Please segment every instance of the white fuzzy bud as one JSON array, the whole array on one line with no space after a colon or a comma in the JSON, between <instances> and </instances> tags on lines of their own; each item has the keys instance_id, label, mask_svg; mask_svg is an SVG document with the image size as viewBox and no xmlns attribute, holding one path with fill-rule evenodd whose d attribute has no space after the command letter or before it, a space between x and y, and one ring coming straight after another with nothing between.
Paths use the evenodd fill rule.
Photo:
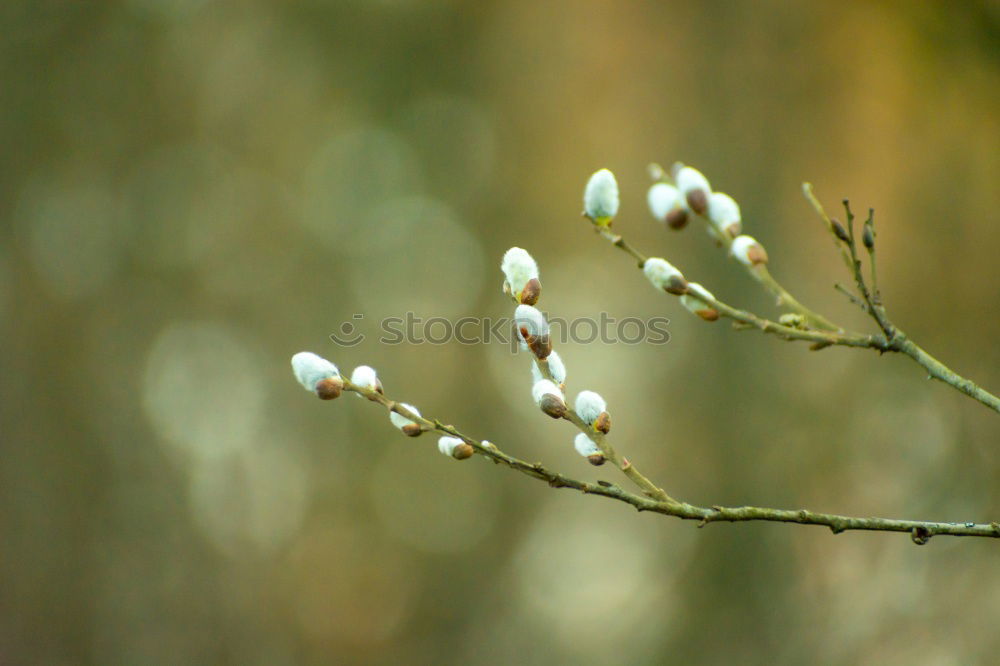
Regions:
<instances>
[{"instance_id":1,"label":"white fuzzy bud","mask_svg":"<svg viewBox=\"0 0 1000 666\"><path fill-rule=\"evenodd\" d=\"M445 455L457 459L466 459L474 453L472 447L461 439L456 437L446 436L439 437L438 447L440 452Z\"/></svg>"},{"instance_id":2,"label":"white fuzzy bud","mask_svg":"<svg viewBox=\"0 0 1000 666\"><path fill-rule=\"evenodd\" d=\"M647 278L655 287L677 295L685 293L687 289L687 283L680 270L662 258L654 257L646 260L643 265L643 271Z\"/></svg>"},{"instance_id":3,"label":"white fuzzy bud","mask_svg":"<svg viewBox=\"0 0 1000 666\"><path fill-rule=\"evenodd\" d=\"M735 238L731 246L731 254L740 262L748 266L754 266L760 264L766 264L768 260L767 254L763 246L751 236L746 235L742 235Z\"/></svg>"},{"instance_id":4,"label":"white fuzzy bud","mask_svg":"<svg viewBox=\"0 0 1000 666\"><path fill-rule=\"evenodd\" d=\"M557 351L552 351L547 358L549 372L555 382L560 385L565 384L566 378L566 368ZM540 381L544 378L536 363L532 362L531 366L533 382L536 383Z\"/></svg>"},{"instance_id":5,"label":"white fuzzy bud","mask_svg":"<svg viewBox=\"0 0 1000 666\"><path fill-rule=\"evenodd\" d=\"M575 410L582 420L589 425L594 423L607 409L606 403L600 395L592 391L586 390L580 392L577 396L574 405Z\"/></svg>"},{"instance_id":6,"label":"white fuzzy bud","mask_svg":"<svg viewBox=\"0 0 1000 666\"><path fill-rule=\"evenodd\" d=\"M727 194L720 192L714 192L709 196L708 211L708 216L714 228L724 237L733 238L740 235L741 230L741 214L739 206L735 200Z\"/></svg>"},{"instance_id":7,"label":"white fuzzy bud","mask_svg":"<svg viewBox=\"0 0 1000 666\"><path fill-rule=\"evenodd\" d=\"M540 404L544 396L550 395L564 402L564 396L562 391L553 381L546 379L542 379L534 383L532 390L532 395L536 404Z\"/></svg>"},{"instance_id":8,"label":"white fuzzy bud","mask_svg":"<svg viewBox=\"0 0 1000 666\"><path fill-rule=\"evenodd\" d=\"M686 202L677 187L667 183L660 182L651 186L647 195L647 201L651 213L656 220L667 223L671 228L678 229L682 228L686 225L687 217Z\"/></svg>"},{"instance_id":9,"label":"white fuzzy bud","mask_svg":"<svg viewBox=\"0 0 1000 666\"><path fill-rule=\"evenodd\" d=\"M328 379L339 379L340 375L338 369L334 364L312 352L299 352L294 355L291 360L294 375L300 384L308 391L315 392L316 386L320 381Z\"/></svg>"},{"instance_id":10,"label":"white fuzzy bud","mask_svg":"<svg viewBox=\"0 0 1000 666\"><path fill-rule=\"evenodd\" d=\"M676 186L680 191L689 207L697 213L702 215L706 214L708 207L708 198L711 193L711 187L706 177L699 171L693 167L685 166L678 170L675 177Z\"/></svg>"},{"instance_id":11,"label":"white fuzzy bud","mask_svg":"<svg viewBox=\"0 0 1000 666\"><path fill-rule=\"evenodd\" d=\"M680 300L682 305L687 309L701 318L707 321L716 321L719 317L719 313L706 302L703 298L715 300L714 295L699 284L693 282L689 284L689 290L687 294L681 296Z\"/></svg>"},{"instance_id":12,"label":"white fuzzy bud","mask_svg":"<svg viewBox=\"0 0 1000 666\"><path fill-rule=\"evenodd\" d=\"M378 378L375 370L369 366L363 365L355 368L353 371L350 379L351 383L362 388L382 393L382 385Z\"/></svg>"},{"instance_id":13,"label":"white fuzzy bud","mask_svg":"<svg viewBox=\"0 0 1000 666\"><path fill-rule=\"evenodd\" d=\"M619 206L619 196L618 185L612 172L607 169L601 169L591 176L586 186L584 196L584 209L587 216L598 222L608 222L617 214Z\"/></svg>"},{"instance_id":14,"label":"white fuzzy bud","mask_svg":"<svg viewBox=\"0 0 1000 666\"><path fill-rule=\"evenodd\" d=\"M593 440L585 433L580 432L574 439L574 447L579 454L584 457L588 457L595 455L601 455L601 450Z\"/></svg>"},{"instance_id":15,"label":"white fuzzy bud","mask_svg":"<svg viewBox=\"0 0 1000 666\"><path fill-rule=\"evenodd\" d=\"M533 258L526 250L516 247L512 247L504 254L501 265L501 269L505 275L506 281L512 292L520 302L532 304L537 301L538 293L540 289L538 265ZM531 281L534 281L529 289L525 289Z\"/></svg>"},{"instance_id":16,"label":"white fuzzy bud","mask_svg":"<svg viewBox=\"0 0 1000 666\"><path fill-rule=\"evenodd\" d=\"M388 413L391 421L394 426L401 430L403 430L408 427L419 426L419 424L396 412L392 411ZM419 416L421 415L419 410L412 405L405 403L398 403L403 407Z\"/></svg>"},{"instance_id":17,"label":"white fuzzy bud","mask_svg":"<svg viewBox=\"0 0 1000 666\"><path fill-rule=\"evenodd\" d=\"M514 317L517 325L519 329L526 328L529 336L541 336L548 335L549 331L548 323L543 314L536 308L532 306L521 304L516 307Z\"/></svg>"},{"instance_id":18,"label":"white fuzzy bud","mask_svg":"<svg viewBox=\"0 0 1000 666\"><path fill-rule=\"evenodd\" d=\"M675 186L663 182L659 182L651 186L647 195L647 202L651 213L655 219L661 222L665 221L668 213L675 208L682 205L682 199L679 191Z\"/></svg>"},{"instance_id":19,"label":"white fuzzy bud","mask_svg":"<svg viewBox=\"0 0 1000 666\"><path fill-rule=\"evenodd\" d=\"M552 380L542 379L532 385L532 395L533 399L537 405L542 406L543 401L547 398L551 398L565 405L565 398L563 392Z\"/></svg>"},{"instance_id":20,"label":"white fuzzy bud","mask_svg":"<svg viewBox=\"0 0 1000 666\"><path fill-rule=\"evenodd\" d=\"M542 359L551 354L552 349L551 340L549 336L549 326L543 314L533 306L522 304L517 306L514 317L518 332L522 340L537 358Z\"/></svg>"},{"instance_id":21,"label":"white fuzzy bud","mask_svg":"<svg viewBox=\"0 0 1000 666\"><path fill-rule=\"evenodd\" d=\"M555 383L546 379L542 379L534 384L532 388L532 395L535 402L542 411L553 418L561 418L565 416L567 410L563 393Z\"/></svg>"}]
</instances>

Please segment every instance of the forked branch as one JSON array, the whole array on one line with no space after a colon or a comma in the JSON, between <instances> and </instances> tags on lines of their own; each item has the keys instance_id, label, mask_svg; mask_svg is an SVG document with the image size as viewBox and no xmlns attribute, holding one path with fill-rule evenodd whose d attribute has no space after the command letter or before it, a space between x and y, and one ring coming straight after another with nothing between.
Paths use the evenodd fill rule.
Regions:
<instances>
[{"instance_id":1,"label":"forked branch","mask_svg":"<svg viewBox=\"0 0 1000 666\"><path fill-rule=\"evenodd\" d=\"M898 352L910 358L926 370L929 377L943 382L1000 414L1000 398L953 371L910 339L888 316L877 287L874 216L872 211L862 226L862 242L869 256L871 283L865 277L854 228L854 216L846 199L847 227L829 217L813 194L808 182L803 188L806 196L826 224L843 256L859 295L850 294L843 286L837 286L876 323L880 332L876 334L860 334L839 329L831 330L825 325L809 326L816 317L814 313L797 321L782 319L775 321L732 306L705 292L699 292L698 297L723 317L730 319L741 328L753 328L786 340L810 342L814 350L835 346L866 348L881 352ZM606 221L602 222L592 220L595 231L603 238L635 259L641 270L649 258L631 244ZM786 305L797 301L785 299ZM764 264L754 268L766 270Z\"/></svg>"}]
</instances>

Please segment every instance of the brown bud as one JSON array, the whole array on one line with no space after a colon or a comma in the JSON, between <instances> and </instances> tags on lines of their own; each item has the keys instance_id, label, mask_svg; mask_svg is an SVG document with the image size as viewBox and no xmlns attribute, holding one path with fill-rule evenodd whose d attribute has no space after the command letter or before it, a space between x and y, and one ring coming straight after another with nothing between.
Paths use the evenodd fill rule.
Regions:
<instances>
[{"instance_id":1,"label":"brown bud","mask_svg":"<svg viewBox=\"0 0 1000 666\"><path fill-rule=\"evenodd\" d=\"M567 412L566 404L556 396L551 394L547 394L541 397L539 405L543 412L553 418L559 419L564 417Z\"/></svg>"},{"instance_id":2,"label":"brown bud","mask_svg":"<svg viewBox=\"0 0 1000 666\"><path fill-rule=\"evenodd\" d=\"M707 213L708 205L707 193L701 189L695 189L688 192L686 198L688 204L693 211L700 215L703 215Z\"/></svg>"},{"instance_id":3,"label":"brown bud","mask_svg":"<svg viewBox=\"0 0 1000 666\"><path fill-rule=\"evenodd\" d=\"M343 381L338 377L322 379L315 386L315 391L318 397L323 400L331 400L340 396L343 388Z\"/></svg>"},{"instance_id":4,"label":"brown bud","mask_svg":"<svg viewBox=\"0 0 1000 666\"><path fill-rule=\"evenodd\" d=\"M463 443L456 446L452 452L452 457L458 460L462 460L470 458L474 453L473 447L467 443Z\"/></svg>"},{"instance_id":5,"label":"brown bud","mask_svg":"<svg viewBox=\"0 0 1000 666\"><path fill-rule=\"evenodd\" d=\"M710 307L706 307L706 308L698 310L695 313L701 318L706 321L713 322L719 319L719 315L718 311Z\"/></svg>"},{"instance_id":6,"label":"brown bud","mask_svg":"<svg viewBox=\"0 0 1000 666\"><path fill-rule=\"evenodd\" d=\"M416 423L410 423L403 426L400 430L406 435L412 437L416 437L421 435L423 431L422 427Z\"/></svg>"},{"instance_id":7,"label":"brown bud","mask_svg":"<svg viewBox=\"0 0 1000 666\"><path fill-rule=\"evenodd\" d=\"M768 257L765 248L759 243L755 243L747 249L747 258L753 267L759 264L766 264L768 261Z\"/></svg>"},{"instance_id":8,"label":"brown bud","mask_svg":"<svg viewBox=\"0 0 1000 666\"><path fill-rule=\"evenodd\" d=\"M843 242L848 243L850 240L849 236L847 232L843 226L839 221L835 219L830 220L833 231L837 238Z\"/></svg>"},{"instance_id":9,"label":"brown bud","mask_svg":"<svg viewBox=\"0 0 1000 666\"><path fill-rule=\"evenodd\" d=\"M608 412L604 411L598 417L593 424L594 429L605 434L609 433L611 426L611 418Z\"/></svg>"},{"instance_id":10,"label":"brown bud","mask_svg":"<svg viewBox=\"0 0 1000 666\"><path fill-rule=\"evenodd\" d=\"M733 222L724 228L724 231L732 240L742 234L742 226L741 222Z\"/></svg>"},{"instance_id":11,"label":"brown bud","mask_svg":"<svg viewBox=\"0 0 1000 666\"><path fill-rule=\"evenodd\" d=\"M603 454L599 453L591 455L587 457L589 463L594 466L600 466L602 465L607 461Z\"/></svg>"},{"instance_id":12,"label":"brown bud","mask_svg":"<svg viewBox=\"0 0 1000 666\"><path fill-rule=\"evenodd\" d=\"M534 305L539 299L541 288L540 282L537 278L533 278L527 282L520 295L520 303L528 305Z\"/></svg>"},{"instance_id":13,"label":"brown bud","mask_svg":"<svg viewBox=\"0 0 1000 666\"><path fill-rule=\"evenodd\" d=\"M682 276L676 275L672 275L668 280L667 285L663 288L667 292L676 295L682 295L688 292L688 283Z\"/></svg>"},{"instance_id":14,"label":"brown bud","mask_svg":"<svg viewBox=\"0 0 1000 666\"><path fill-rule=\"evenodd\" d=\"M868 222L866 222L863 228L862 239L864 246L869 250L873 250L875 242L873 226Z\"/></svg>"},{"instance_id":15,"label":"brown bud","mask_svg":"<svg viewBox=\"0 0 1000 666\"><path fill-rule=\"evenodd\" d=\"M521 332L522 336L529 348L536 357L540 359L544 359L548 357L552 350L552 345L550 336L533 336L527 335L527 329L522 327Z\"/></svg>"},{"instance_id":16,"label":"brown bud","mask_svg":"<svg viewBox=\"0 0 1000 666\"><path fill-rule=\"evenodd\" d=\"M677 207L668 212L665 220L667 225L672 229L677 230L683 229L686 225L688 221L688 217L687 210L681 207Z\"/></svg>"}]
</instances>

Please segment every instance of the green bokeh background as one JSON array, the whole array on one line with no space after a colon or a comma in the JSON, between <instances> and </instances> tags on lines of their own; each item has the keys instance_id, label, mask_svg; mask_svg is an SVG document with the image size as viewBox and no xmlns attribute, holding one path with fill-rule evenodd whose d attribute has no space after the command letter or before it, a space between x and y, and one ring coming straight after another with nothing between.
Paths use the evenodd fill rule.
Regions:
<instances>
[{"instance_id":1,"label":"green bokeh background","mask_svg":"<svg viewBox=\"0 0 1000 666\"><path fill-rule=\"evenodd\" d=\"M821 352L698 320L650 287L628 259L594 236L579 216L582 185L597 167L614 169L622 190L618 228L647 253L667 257L725 301L775 316L771 301L696 228L668 234L646 212L647 162L685 160L741 202L746 229L768 247L773 273L806 303L853 328L870 326L831 286L847 278L829 239L799 193L809 179L830 210L847 194L859 209L877 208L883 295L896 322L940 359L994 391L1000 389L998 12L991 2L464 2L449 0L14 2L0 4L0 378L0 664L664 664L987 664L1000 652L1000 551L995 541L939 538L919 549L900 535L844 534L787 525L693 525L545 486L477 459L459 465L437 454L434 438L403 439L377 408L352 396L321 404L295 385L287 360L308 348L349 369L364 362L377 368L389 394L521 456L578 477L615 479L613 470L591 468L571 450L572 428L541 416L530 401L528 359L501 345L381 345L377 321L387 315L507 317L498 259L512 244L530 249L542 267L543 307L555 316L670 317L668 345L563 344L570 391L598 389L611 404L616 445L675 496L704 505L745 503L887 517L987 521L1000 519L1000 418L898 358L840 348ZM369 337L354 348L337 347L327 338L347 320Z\"/></svg>"}]
</instances>

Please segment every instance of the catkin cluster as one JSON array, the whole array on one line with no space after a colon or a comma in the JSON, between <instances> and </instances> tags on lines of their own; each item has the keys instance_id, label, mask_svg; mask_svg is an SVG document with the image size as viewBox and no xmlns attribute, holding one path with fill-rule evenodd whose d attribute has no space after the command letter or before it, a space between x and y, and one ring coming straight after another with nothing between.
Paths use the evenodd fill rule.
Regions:
<instances>
[{"instance_id":1,"label":"catkin cluster","mask_svg":"<svg viewBox=\"0 0 1000 666\"><path fill-rule=\"evenodd\" d=\"M684 229L692 217L700 217L705 220L707 231L719 246L726 248L731 256L752 271L767 264L768 258L764 247L752 237L743 233L741 212L738 203L726 193L713 191L707 178L695 168L676 162L670 175L655 164L651 169L654 182L647 194L647 202L651 213L656 220L673 230ZM716 321L719 317L718 311L709 304L716 300L713 294L697 282L688 282L678 268L662 257L650 257L643 262L642 267L647 278L656 288L677 296L685 308L707 321ZM593 173L586 186L584 196L584 215L600 227L610 227L619 207L619 196L617 183L612 172L605 168Z\"/></svg>"},{"instance_id":2,"label":"catkin cluster","mask_svg":"<svg viewBox=\"0 0 1000 666\"><path fill-rule=\"evenodd\" d=\"M534 306L541 297L541 286L537 264L529 252L514 246L506 252L501 262L501 269L504 275L503 291L515 300L514 321L522 348L533 354L531 370L532 377L531 396L542 412L555 419L570 419L575 413L587 428L574 439L574 449L594 465L602 465L607 460L600 446L600 436L609 433L611 421L605 400L597 393L589 390L581 391L577 396L572 409L567 405L565 395L566 367L560 356L553 348L549 325L545 314ZM617 209L617 187L611 175L611 188L601 191L598 213L613 217Z\"/></svg>"}]
</instances>

